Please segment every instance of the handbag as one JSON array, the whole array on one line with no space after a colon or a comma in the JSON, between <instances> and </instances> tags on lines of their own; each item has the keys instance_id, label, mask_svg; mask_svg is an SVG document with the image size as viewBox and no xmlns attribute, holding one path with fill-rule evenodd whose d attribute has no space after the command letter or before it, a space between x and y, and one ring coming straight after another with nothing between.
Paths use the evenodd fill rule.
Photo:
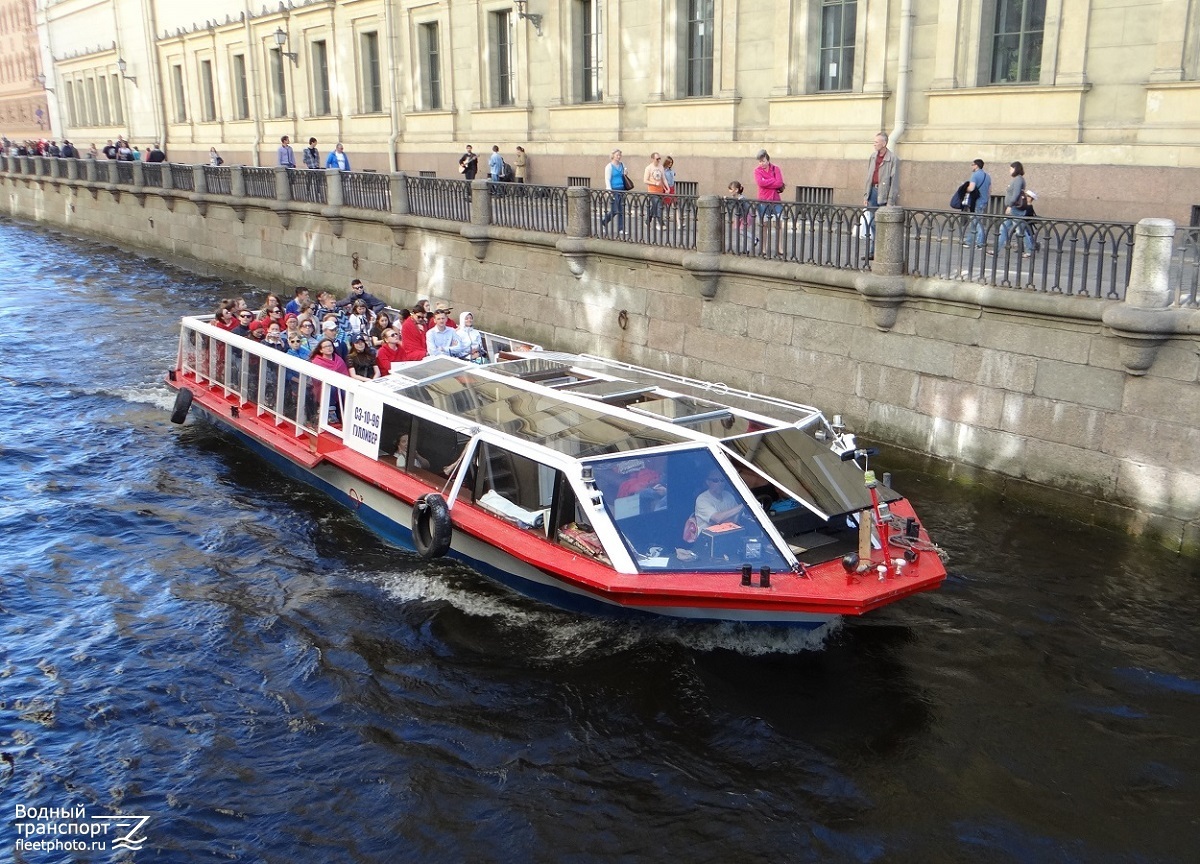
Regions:
<instances>
[{"instance_id":1,"label":"handbag","mask_svg":"<svg viewBox=\"0 0 1200 864\"><path fill-rule=\"evenodd\" d=\"M623 174L623 190L628 191L633 190L634 184L632 180L628 174Z\"/></svg>"}]
</instances>

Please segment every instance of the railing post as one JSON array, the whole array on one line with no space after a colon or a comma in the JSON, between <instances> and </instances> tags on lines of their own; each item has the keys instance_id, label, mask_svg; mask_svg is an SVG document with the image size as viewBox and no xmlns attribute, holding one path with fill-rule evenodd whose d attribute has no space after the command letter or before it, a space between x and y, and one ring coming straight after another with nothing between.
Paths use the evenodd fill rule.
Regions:
<instances>
[{"instance_id":1,"label":"railing post","mask_svg":"<svg viewBox=\"0 0 1200 864\"><path fill-rule=\"evenodd\" d=\"M76 158L66 159L66 180L75 181L79 179L79 174L80 160Z\"/></svg>"},{"instance_id":2,"label":"railing post","mask_svg":"<svg viewBox=\"0 0 1200 864\"><path fill-rule=\"evenodd\" d=\"M201 216L206 216L208 203L207 190L207 176L205 172L203 164L196 164L191 166L193 181L193 190L190 197Z\"/></svg>"},{"instance_id":3,"label":"railing post","mask_svg":"<svg viewBox=\"0 0 1200 864\"><path fill-rule=\"evenodd\" d=\"M388 223L391 228L395 244L403 249L406 239L408 219L411 212L408 190L408 178L405 172L393 172L389 178L391 211L386 218Z\"/></svg>"},{"instance_id":4,"label":"railing post","mask_svg":"<svg viewBox=\"0 0 1200 864\"><path fill-rule=\"evenodd\" d=\"M342 210L344 198L343 189L343 175L341 171L335 168L326 168L325 173L326 195L326 205L321 212L323 217L327 219L335 236L340 237L344 229L344 220L342 216Z\"/></svg>"},{"instance_id":5,"label":"railing post","mask_svg":"<svg viewBox=\"0 0 1200 864\"><path fill-rule=\"evenodd\" d=\"M485 257L490 239L491 205L488 180L476 179L470 182L470 223L462 227L461 233L471 244L476 258L481 261Z\"/></svg>"},{"instance_id":6,"label":"railing post","mask_svg":"<svg viewBox=\"0 0 1200 864\"><path fill-rule=\"evenodd\" d=\"M569 271L578 279L585 273L588 257L588 245L587 240L591 235L591 193L588 188L573 186L566 188L567 217L566 236L556 242L556 247L566 260Z\"/></svg>"},{"instance_id":7,"label":"railing post","mask_svg":"<svg viewBox=\"0 0 1200 864\"><path fill-rule=\"evenodd\" d=\"M144 166L140 160L135 160L132 164L133 186L138 190L143 190L145 186Z\"/></svg>"},{"instance_id":8,"label":"railing post","mask_svg":"<svg viewBox=\"0 0 1200 864\"><path fill-rule=\"evenodd\" d=\"M906 293L904 279L904 252L906 225L906 212L900 207L882 207L875 211L873 220L875 233L874 254L869 276L856 286L871 308L874 325L881 331L888 331L894 326Z\"/></svg>"},{"instance_id":9,"label":"railing post","mask_svg":"<svg viewBox=\"0 0 1200 864\"><path fill-rule=\"evenodd\" d=\"M119 183L118 164L118 160L108 160L107 165L107 171L106 178L108 183L115 185Z\"/></svg>"},{"instance_id":10,"label":"railing post","mask_svg":"<svg viewBox=\"0 0 1200 864\"><path fill-rule=\"evenodd\" d=\"M720 257L722 241L722 228L723 204L718 196L700 196L696 201L697 213L697 244L695 252L686 254L682 263L699 285L702 298L707 301L715 298L720 276Z\"/></svg>"},{"instance_id":11,"label":"railing post","mask_svg":"<svg viewBox=\"0 0 1200 864\"><path fill-rule=\"evenodd\" d=\"M230 175L230 189L232 201L231 205L239 221L244 222L246 217L246 194L245 177L242 166L238 165L229 167Z\"/></svg>"},{"instance_id":12,"label":"railing post","mask_svg":"<svg viewBox=\"0 0 1200 864\"><path fill-rule=\"evenodd\" d=\"M288 169L282 166L278 166L274 168L275 188L275 196L276 204L274 208L284 229L290 226L291 211L290 206L291 194Z\"/></svg>"},{"instance_id":13,"label":"railing post","mask_svg":"<svg viewBox=\"0 0 1200 864\"><path fill-rule=\"evenodd\" d=\"M1123 302L1108 307L1101 318L1120 340L1119 355L1127 373L1136 376L1144 376L1154 362L1159 347L1178 327L1171 308L1173 298L1170 283L1170 270L1176 224L1170 219L1142 219L1135 227L1130 279Z\"/></svg>"}]
</instances>

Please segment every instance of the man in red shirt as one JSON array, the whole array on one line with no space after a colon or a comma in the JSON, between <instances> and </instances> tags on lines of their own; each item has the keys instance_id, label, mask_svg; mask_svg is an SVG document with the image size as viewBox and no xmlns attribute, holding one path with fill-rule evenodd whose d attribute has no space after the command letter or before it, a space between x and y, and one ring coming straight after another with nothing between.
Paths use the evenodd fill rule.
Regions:
<instances>
[{"instance_id":1,"label":"man in red shirt","mask_svg":"<svg viewBox=\"0 0 1200 864\"><path fill-rule=\"evenodd\" d=\"M382 376L386 376L390 373L391 363L403 361L403 354L399 334L394 328L388 328L382 332L383 343L376 353L376 363Z\"/></svg>"},{"instance_id":2,"label":"man in red shirt","mask_svg":"<svg viewBox=\"0 0 1200 864\"><path fill-rule=\"evenodd\" d=\"M868 161L864 194L864 207L868 209L869 239L869 249L868 258L874 258L874 213L881 206L896 206L898 202L898 175L899 161L895 154L887 148L888 138L887 133L881 132L874 137L874 152Z\"/></svg>"},{"instance_id":3,"label":"man in red shirt","mask_svg":"<svg viewBox=\"0 0 1200 864\"><path fill-rule=\"evenodd\" d=\"M401 360L412 361L424 359L427 353L425 333L425 326L427 314L421 306L413 307L412 314L403 322L402 331Z\"/></svg>"}]
</instances>

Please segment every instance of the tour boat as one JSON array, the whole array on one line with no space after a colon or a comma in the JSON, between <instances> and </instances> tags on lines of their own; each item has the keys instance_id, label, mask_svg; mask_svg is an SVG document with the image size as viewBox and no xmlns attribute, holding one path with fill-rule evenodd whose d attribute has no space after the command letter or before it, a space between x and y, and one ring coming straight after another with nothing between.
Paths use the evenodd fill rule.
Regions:
<instances>
[{"instance_id":1,"label":"tour boat","mask_svg":"<svg viewBox=\"0 0 1200 864\"><path fill-rule=\"evenodd\" d=\"M485 364L444 356L393 365L389 375L373 380L353 379L211 325L211 315L183 318L178 357L167 381L177 392L173 421L182 423L193 407L235 435L265 461L347 506L375 532L428 558L451 556L525 596L572 611L815 628L843 615L860 615L940 584L946 576L943 559L910 504L869 469L870 449L861 448L835 415L832 422L816 408L593 356L561 353L488 334Z\"/></svg>"}]
</instances>

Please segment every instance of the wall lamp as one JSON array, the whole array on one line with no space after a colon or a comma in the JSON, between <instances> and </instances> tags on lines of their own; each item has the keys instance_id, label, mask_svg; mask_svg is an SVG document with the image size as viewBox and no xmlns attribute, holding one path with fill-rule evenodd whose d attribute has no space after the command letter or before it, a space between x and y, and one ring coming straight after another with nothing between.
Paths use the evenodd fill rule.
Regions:
<instances>
[{"instance_id":1,"label":"wall lamp","mask_svg":"<svg viewBox=\"0 0 1200 864\"><path fill-rule=\"evenodd\" d=\"M289 58L293 63L293 65L298 66L298 54L295 52L290 52L282 50L288 39L287 33L280 27L274 32L274 38L276 43L280 48L280 53L284 56Z\"/></svg>"},{"instance_id":2,"label":"wall lamp","mask_svg":"<svg viewBox=\"0 0 1200 864\"><path fill-rule=\"evenodd\" d=\"M37 75L35 80L46 92L55 93L54 89L46 86L47 79L44 74Z\"/></svg>"},{"instance_id":3,"label":"wall lamp","mask_svg":"<svg viewBox=\"0 0 1200 864\"><path fill-rule=\"evenodd\" d=\"M514 4L517 11L517 15L518 19L528 19L534 27L539 37L543 36L542 25L543 15L535 13L526 12L527 0L514 0Z\"/></svg>"},{"instance_id":4,"label":"wall lamp","mask_svg":"<svg viewBox=\"0 0 1200 864\"><path fill-rule=\"evenodd\" d=\"M123 58L119 58L117 62L117 68L123 79L132 81L135 87L137 86L137 81L136 77L125 74L128 67L127 63Z\"/></svg>"}]
</instances>

